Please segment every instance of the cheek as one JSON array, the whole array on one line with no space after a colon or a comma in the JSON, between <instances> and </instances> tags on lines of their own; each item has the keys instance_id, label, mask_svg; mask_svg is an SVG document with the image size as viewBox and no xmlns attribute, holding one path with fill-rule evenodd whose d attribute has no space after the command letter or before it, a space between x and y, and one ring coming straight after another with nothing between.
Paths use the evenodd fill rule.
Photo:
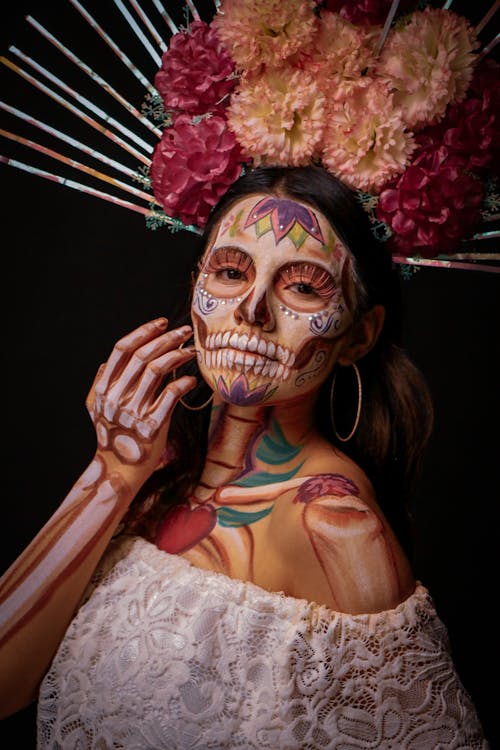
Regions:
<instances>
[{"instance_id":1,"label":"cheek","mask_svg":"<svg viewBox=\"0 0 500 750\"><path fill-rule=\"evenodd\" d=\"M344 300L341 296L338 300L332 300L326 308L316 313L299 313L280 304L279 309L281 315L280 332L282 336L286 336L296 349L302 348L305 341L312 340L316 338L327 339L333 341L343 334L350 324L351 316L346 308Z\"/></svg>"}]
</instances>

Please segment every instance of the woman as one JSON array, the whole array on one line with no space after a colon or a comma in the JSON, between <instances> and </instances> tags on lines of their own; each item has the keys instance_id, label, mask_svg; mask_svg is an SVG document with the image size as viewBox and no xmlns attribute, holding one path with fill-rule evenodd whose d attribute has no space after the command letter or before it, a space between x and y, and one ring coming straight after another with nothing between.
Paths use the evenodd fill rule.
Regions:
<instances>
[{"instance_id":1,"label":"woman","mask_svg":"<svg viewBox=\"0 0 500 750\"><path fill-rule=\"evenodd\" d=\"M98 439L95 457L56 513L4 577L2 589L2 707L5 716L34 700L39 686L39 747L229 747L313 748L394 747L487 747L473 706L452 666L445 630L424 587L414 580L404 549L394 533L403 515L396 501L407 493L430 429L430 403L422 378L395 342L397 323L390 259L372 240L368 220L348 189L320 167L256 169L235 183L212 213L192 300L192 325L169 329L165 318L150 322L122 338L98 373L87 401ZM195 360L213 398L208 431L202 409L199 429L186 430L185 397L196 388L197 378L177 371ZM352 402L345 396L350 376L354 385Z\"/></svg>"}]
</instances>

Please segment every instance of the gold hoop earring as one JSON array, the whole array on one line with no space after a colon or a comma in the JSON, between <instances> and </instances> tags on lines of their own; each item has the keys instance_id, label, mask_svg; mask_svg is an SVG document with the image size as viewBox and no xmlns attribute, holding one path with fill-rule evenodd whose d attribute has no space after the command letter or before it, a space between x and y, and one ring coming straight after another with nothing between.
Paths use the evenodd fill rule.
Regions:
<instances>
[{"instance_id":1,"label":"gold hoop earring","mask_svg":"<svg viewBox=\"0 0 500 750\"><path fill-rule=\"evenodd\" d=\"M204 409L211 402L214 397L214 393L213 391L210 397L209 397L207 401L200 405L196 406L192 406L188 404L184 401L182 397L178 399L180 400L179 401L187 410L194 411L198 411Z\"/></svg>"},{"instance_id":2,"label":"gold hoop earring","mask_svg":"<svg viewBox=\"0 0 500 750\"><path fill-rule=\"evenodd\" d=\"M184 401L182 396L177 400L185 408L190 411L199 411L205 408L213 400L214 396L213 390L210 396L203 404L195 406L191 406ZM172 372L172 378L174 381L177 377L176 372L176 368ZM181 349L183 348L185 341L177 348Z\"/></svg>"},{"instance_id":3,"label":"gold hoop earring","mask_svg":"<svg viewBox=\"0 0 500 750\"><path fill-rule=\"evenodd\" d=\"M338 440L342 442L348 442L354 435L358 427L361 413L362 401L362 382L358 367L355 363L351 363L356 375L358 391L358 398L356 416L353 428L347 437L340 436L335 426L333 403L333 398L337 372L333 376L330 393L330 414L333 430Z\"/></svg>"}]
</instances>

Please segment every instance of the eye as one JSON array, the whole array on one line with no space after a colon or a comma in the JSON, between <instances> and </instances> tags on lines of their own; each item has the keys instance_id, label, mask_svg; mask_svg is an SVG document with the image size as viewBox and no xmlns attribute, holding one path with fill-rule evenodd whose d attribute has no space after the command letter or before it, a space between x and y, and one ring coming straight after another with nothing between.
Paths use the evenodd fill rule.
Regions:
<instances>
[{"instance_id":1,"label":"eye","mask_svg":"<svg viewBox=\"0 0 500 750\"><path fill-rule=\"evenodd\" d=\"M241 280L244 276L243 272L235 268L224 268L226 269L221 269L215 272L218 278L226 278L229 280Z\"/></svg>"},{"instance_id":2,"label":"eye","mask_svg":"<svg viewBox=\"0 0 500 750\"><path fill-rule=\"evenodd\" d=\"M306 295L310 295L315 293L315 291L311 285L301 282L299 283L291 286L295 286L297 293Z\"/></svg>"},{"instance_id":3,"label":"eye","mask_svg":"<svg viewBox=\"0 0 500 750\"><path fill-rule=\"evenodd\" d=\"M206 273L213 274L218 281L227 282L241 281L247 278L247 274L253 263L251 258L244 252L236 248L217 248L209 257L201 270Z\"/></svg>"},{"instance_id":4,"label":"eye","mask_svg":"<svg viewBox=\"0 0 500 750\"><path fill-rule=\"evenodd\" d=\"M335 292L336 288L335 280L327 270L312 264L303 263L299 264L291 264L280 270L279 278L279 282L282 289L300 296L315 296L324 299L328 299L332 297Z\"/></svg>"},{"instance_id":5,"label":"eye","mask_svg":"<svg viewBox=\"0 0 500 750\"><path fill-rule=\"evenodd\" d=\"M227 246L214 249L205 261L201 269L202 273L207 274L204 286L207 291L215 296L230 298L242 293L252 283L255 276L254 264L252 258L240 248Z\"/></svg>"}]
</instances>

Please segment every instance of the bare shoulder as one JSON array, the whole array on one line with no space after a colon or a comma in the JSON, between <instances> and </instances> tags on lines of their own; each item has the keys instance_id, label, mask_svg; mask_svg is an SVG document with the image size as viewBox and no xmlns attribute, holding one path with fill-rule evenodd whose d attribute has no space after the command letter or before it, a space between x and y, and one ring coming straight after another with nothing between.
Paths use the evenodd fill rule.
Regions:
<instances>
[{"instance_id":1,"label":"bare shoulder","mask_svg":"<svg viewBox=\"0 0 500 750\"><path fill-rule=\"evenodd\" d=\"M331 445L326 441L319 439L315 444L310 457L304 463L302 469L305 479L304 488L309 494L315 491L324 495L331 494L339 498L352 498L359 497L367 506L375 511L380 511L373 486L365 471L355 462L345 454Z\"/></svg>"},{"instance_id":2,"label":"bare shoulder","mask_svg":"<svg viewBox=\"0 0 500 750\"><path fill-rule=\"evenodd\" d=\"M372 484L362 469L344 454L335 451L326 444L316 446L311 459L304 466L305 472L302 482L286 495L276 507L274 528L280 553L287 558L291 574L289 586L293 595L318 600L338 610L352 613L373 612L393 608L413 592L415 584L409 563L398 541L378 505Z\"/></svg>"}]
</instances>

